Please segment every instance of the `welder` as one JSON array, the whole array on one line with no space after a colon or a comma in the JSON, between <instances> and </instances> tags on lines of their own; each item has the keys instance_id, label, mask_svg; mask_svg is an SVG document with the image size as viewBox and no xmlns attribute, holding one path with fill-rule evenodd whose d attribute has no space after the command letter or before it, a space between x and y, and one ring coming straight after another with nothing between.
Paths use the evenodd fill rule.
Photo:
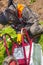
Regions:
<instances>
[{"instance_id":1,"label":"welder","mask_svg":"<svg viewBox=\"0 0 43 65\"><path fill-rule=\"evenodd\" d=\"M5 24L9 23L13 25L10 25L16 29L16 30L20 31L22 29L20 28L25 28L29 31L31 31L29 32L33 35L39 34L39 33L43 32L43 28L39 23L38 15L32 11L29 7L23 4L15 3L11 1L13 0L9 0L9 5L7 9L3 12L0 14L0 24ZM10 5L10 3L11 3L11 4Z\"/></svg>"}]
</instances>

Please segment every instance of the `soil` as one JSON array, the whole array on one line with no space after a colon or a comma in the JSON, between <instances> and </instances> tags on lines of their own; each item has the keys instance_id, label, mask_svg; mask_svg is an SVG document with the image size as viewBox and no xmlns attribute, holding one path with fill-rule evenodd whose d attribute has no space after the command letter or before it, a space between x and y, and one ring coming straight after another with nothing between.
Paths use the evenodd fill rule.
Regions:
<instances>
[{"instance_id":1,"label":"soil","mask_svg":"<svg viewBox=\"0 0 43 65\"><path fill-rule=\"evenodd\" d=\"M8 5L8 0L0 0L0 13L5 10Z\"/></svg>"},{"instance_id":2,"label":"soil","mask_svg":"<svg viewBox=\"0 0 43 65\"><path fill-rule=\"evenodd\" d=\"M31 9L37 13L38 13L40 17L38 18L42 20L43 20L43 0L36 0L36 2L31 5Z\"/></svg>"},{"instance_id":3,"label":"soil","mask_svg":"<svg viewBox=\"0 0 43 65\"><path fill-rule=\"evenodd\" d=\"M30 5L30 0L14 0L14 1L19 3L23 3L27 5L35 12L39 15L39 19L42 20L43 20L43 0L36 0L36 2L35 2L31 4Z\"/></svg>"},{"instance_id":4,"label":"soil","mask_svg":"<svg viewBox=\"0 0 43 65\"><path fill-rule=\"evenodd\" d=\"M43 0L35 0L37 1L32 4L30 4L30 0L13 0L14 2L19 3L23 3L30 6L30 8L34 11L39 14L41 20L43 20ZM5 7L6 9L8 5L8 0L0 0L0 14L4 9L5 11Z\"/></svg>"}]
</instances>

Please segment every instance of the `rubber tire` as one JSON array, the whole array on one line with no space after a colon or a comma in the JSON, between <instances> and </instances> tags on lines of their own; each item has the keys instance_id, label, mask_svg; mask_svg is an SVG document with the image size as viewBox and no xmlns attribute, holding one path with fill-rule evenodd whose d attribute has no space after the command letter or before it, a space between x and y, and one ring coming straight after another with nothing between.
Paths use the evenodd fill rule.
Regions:
<instances>
[{"instance_id":1,"label":"rubber tire","mask_svg":"<svg viewBox=\"0 0 43 65\"><path fill-rule=\"evenodd\" d=\"M17 65L19 65L16 59L12 56L7 56L9 57L6 57L2 64L3 65L9 65L9 64L12 60L16 61Z\"/></svg>"}]
</instances>

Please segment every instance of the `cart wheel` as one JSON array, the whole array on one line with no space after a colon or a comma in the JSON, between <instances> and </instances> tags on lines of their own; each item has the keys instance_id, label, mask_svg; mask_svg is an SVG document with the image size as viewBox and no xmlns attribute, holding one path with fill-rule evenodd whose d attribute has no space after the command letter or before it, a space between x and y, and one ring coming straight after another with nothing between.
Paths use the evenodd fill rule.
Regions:
<instances>
[{"instance_id":1,"label":"cart wheel","mask_svg":"<svg viewBox=\"0 0 43 65\"><path fill-rule=\"evenodd\" d=\"M4 59L6 60L4 60L2 65L19 65L16 59L12 56L9 56Z\"/></svg>"}]
</instances>

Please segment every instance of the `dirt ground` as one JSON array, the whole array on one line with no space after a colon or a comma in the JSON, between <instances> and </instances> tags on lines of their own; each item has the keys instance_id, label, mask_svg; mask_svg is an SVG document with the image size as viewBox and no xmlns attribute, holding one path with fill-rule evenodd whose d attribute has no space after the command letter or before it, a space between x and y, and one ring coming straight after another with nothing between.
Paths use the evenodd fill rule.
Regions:
<instances>
[{"instance_id":1,"label":"dirt ground","mask_svg":"<svg viewBox=\"0 0 43 65\"><path fill-rule=\"evenodd\" d=\"M8 0L0 0L0 13L5 10L8 5Z\"/></svg>"},{"instance_id":2,"label":"dirt ground","mask_svg":"<svg viewBox=\"0 0 43 65\"><path fill-rule=\"evenodd\" d=\"M30 8L34 11L39 14L40 17L39 17L42 21L43 19L43 0L35 0L37 1L32 4L30 4L30 0L12 0L15 2L19 3L23 3L30 6ZM8 0L0 0L0 13L3 9L4 10L5 7L6 9L8 2ZM3 4L2 5L2 3L3 3Z\"/></svg>"},{"instance_id":3,"label":"dirt ground","mask_svg":"<svg viewBox=\"0 0 43 65\"><path fill-rule=\"evenodd\" d=\"M39 17L42 21L43 19L43 0L36 0L36 2L31 5L31 9L40 15L39 16Z\"/></svg>"},{"instance_id":4,"label":"dirt ground","mask_svg":"<svg viewBox=\"0 0 43 65\"><path fill-rule=\"evenodd\" d=\"M43 0L35 0L37 1L32 4L30 4L30 0L13 0L16 2L20 3L24 3L25 5L25 2L27 6L28 4L30 8L34 11L39 14L39 19L43 20Z\"/></svg>"},{"instance_id":5,"label":"dirt ground","mask_svg":"<svg viewBox=\"0 0 43 65\"><path fill-rule=\"evenodd\" d=\"M43 0L35 0L37 1L32 4L30 4L30 0L13 0L14 2L27 4L28 5L30 6L32 10L39 14L41 20L42 19L43 21ZM0 11L7 7L8 1L6 0L0 0ZM2 5L2 3L3 3L3 4ZM5 6L5 4L6 4L6 5ZM1 6L2 6L2 7L1 8Z\"/></svg>"}]
</instances>

